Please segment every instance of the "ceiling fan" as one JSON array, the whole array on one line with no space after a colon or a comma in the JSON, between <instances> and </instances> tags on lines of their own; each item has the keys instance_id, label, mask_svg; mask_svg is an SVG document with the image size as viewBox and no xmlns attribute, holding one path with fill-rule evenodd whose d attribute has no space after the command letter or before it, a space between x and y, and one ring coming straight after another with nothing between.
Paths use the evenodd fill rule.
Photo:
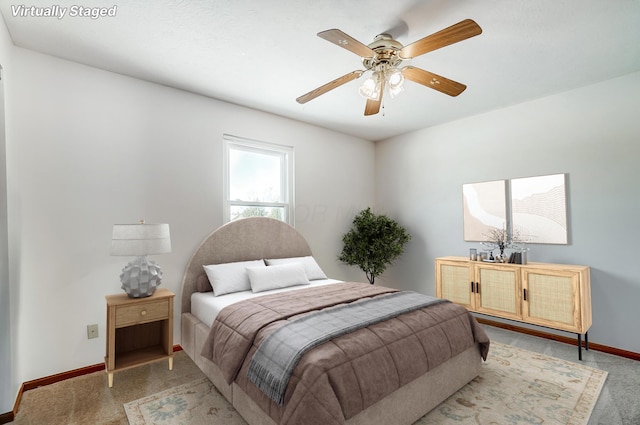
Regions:
<instances>
[{"instance_id":1,"label":"ceiling fan","mask_svg":"<svg viewBox=\"0 0 640 425\"><path fill-rule=\"evenodd\" d=\"M358 78L368 71L372 71L371 77L366 80L360 88L360 94L367 98L364 115L373 115L379 113L385 86L392 97L401 92L404 78L449 95L456 96L466 89L465 85L416 67L410 66L399 67L401 62L481 34L482 30L477 23L469 18L440 31L404 46L387 34L379 34L370 45L365 45L338 29L333 29L320 32L318 36L362 57L362 61L365 69L352 71L297 98L298 103L303 104L329 91Z\"/></svg>"}]
</instances>

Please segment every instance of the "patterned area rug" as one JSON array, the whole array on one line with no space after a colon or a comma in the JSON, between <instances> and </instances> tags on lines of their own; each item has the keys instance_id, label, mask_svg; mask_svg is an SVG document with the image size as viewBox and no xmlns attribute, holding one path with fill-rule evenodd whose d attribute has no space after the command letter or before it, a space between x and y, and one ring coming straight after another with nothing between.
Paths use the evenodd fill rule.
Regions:
<instances>
[{"instance_id":1,"label":"patterned area rug","mask_svg":"<svg viewBox=\"0 0 640 425\"><path fill-rule=\"evenodd\" d=\"M168 425L246 425L245 421L216 389L208 378L201 378L191 382L124 404L124 408L130 425L153 425L157 424Z\"/></svg>"},{"instance_id":2,"label":"patterned area rug","mask_svg":"<svg viewBox=\"0 0 640 425\"><path fill-rule=\"evenodd\" d=\"M607 377L607 372L586 366L492 341L489 356L481 371L480 375L416 423L422 425L442 425L465 424L500 425L540 424L551 425L586 425Z\"/></svg>"},{"instance_id":3,"label":"patterned area rug","mask_svg":"<svg viewBox=\"0 0 640 425\"><path fill-rule=\"evenodd\" d=\"M435 409L417 421L414 425L452 425L457 424L506 425L535 424L586 425L607 376L607 372L492 341L489 357L479 376ZM129 403L124 405L130 425L246 425L246 423L226 400L218 392L206 377Z\"/></svg>"}]
</instances>

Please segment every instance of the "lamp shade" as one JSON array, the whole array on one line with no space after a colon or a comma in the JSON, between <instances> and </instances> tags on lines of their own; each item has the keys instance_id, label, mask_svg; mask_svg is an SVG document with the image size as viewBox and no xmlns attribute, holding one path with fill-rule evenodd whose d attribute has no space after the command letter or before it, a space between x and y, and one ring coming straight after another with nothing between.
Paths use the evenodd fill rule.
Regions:
<instances>
[{"instance_id":1,"label":"lamp shade","mask_svg":"<svg viewBox=\"0 0 640 425\"><path fill-rule=\"evenodd\" d=\"M116 256L142 256L156 254L163 254L171 252L170 230L168 224L117 224L113 226L113 233L110 254Z\"/></svg>"}]
</instances>

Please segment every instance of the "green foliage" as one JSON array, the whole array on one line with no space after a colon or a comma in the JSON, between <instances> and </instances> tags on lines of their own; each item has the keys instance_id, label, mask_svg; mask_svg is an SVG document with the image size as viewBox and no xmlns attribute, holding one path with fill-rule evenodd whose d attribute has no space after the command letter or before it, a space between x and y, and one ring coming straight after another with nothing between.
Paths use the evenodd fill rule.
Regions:
<instances>
[{"instance_id":1,"label":"green foliage","mask_svg":"<svg viewBox=\"0 0 640 425\"><path fill-rule=\"evenodd\" d=\"M252 207L248 207L241 210L241 212L233 214L232 221L239 218L256 217L268 217L280 220L283 220L282 213L281 209L277 208L271 208L269 211L267 208L259 206Z\"/></svg>"},{"instance_id":2,"label":"green foliage","mask_svg":"<svg viewBox=\"0 0 640 425\"><path fill-rule=\"evenodd\" d=\"M351 265L357 265L364 271L370 283L374 285L375 277L383 273L394 260L404 252L404 246L411 238L407 231L395 221L384 215L376 215L368 208L359 213L354 219L352 228L343 237L344 248L338 258L341 262Z\"/></svg>"}]
</instances>

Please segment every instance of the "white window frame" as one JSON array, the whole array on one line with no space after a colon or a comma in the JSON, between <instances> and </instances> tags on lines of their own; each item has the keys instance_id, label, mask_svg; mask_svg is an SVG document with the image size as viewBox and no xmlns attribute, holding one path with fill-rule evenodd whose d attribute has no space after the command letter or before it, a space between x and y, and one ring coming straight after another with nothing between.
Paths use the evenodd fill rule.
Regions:
<instances>
[{"instance_id":1,"label":"white window frame","mask_svg":"<svg viewBox=\"0 0 640 425\"><path fill-rule=\"evenodd\" d=\"M240 206L273 207L284 208L284 221L293 227L295 223L294 180L294 151L293 147L255 140L224 134L223 139L223 215L224 224L231 221L231 208L234 206ZM232 149L248 151L277 156L280 157L282 174L281 179L281 193L283 193L285 198L283 202L266 202L230 200L230 164L229 166L230 152Z\"/></svg>"}]
</instances>

